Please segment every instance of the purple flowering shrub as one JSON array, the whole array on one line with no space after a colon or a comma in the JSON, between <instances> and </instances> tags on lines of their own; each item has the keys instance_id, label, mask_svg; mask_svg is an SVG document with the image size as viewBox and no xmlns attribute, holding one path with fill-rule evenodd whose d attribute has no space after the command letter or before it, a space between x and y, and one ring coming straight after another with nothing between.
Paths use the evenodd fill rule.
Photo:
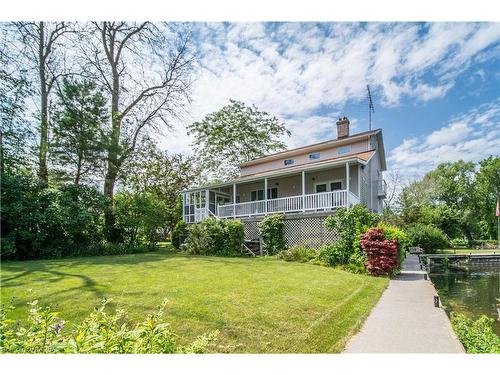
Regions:
<instances>
[{"instance_id":1,"label":"purple flowering shrub","mask_svg":"<svg viewBox=\"0 0 500 375\"><path fill-rule=\"evenodd\" d=\"M94 354L98 353L111 354L129 353L133 354L150 353L206 353L217 337L217 331L201 336L189 345L182 346L177 343L177 335L171 331L169 324L163 321L163 317L167 301L163 301L156 311L146 316L143 321L132 326L127 322L125 310L118 310L113 313L106 313L106 306L110 300L103 300L84 321L71 331L68 327L68 323L59 318L58 314L47 307L40 307L37 300L28 303L28 317L26 322L22 324L7 317L8 313L4 307L0 307L0 353L73 353ZM6 309L12 310L13 306Z\"/></svg>"}]
</instances>

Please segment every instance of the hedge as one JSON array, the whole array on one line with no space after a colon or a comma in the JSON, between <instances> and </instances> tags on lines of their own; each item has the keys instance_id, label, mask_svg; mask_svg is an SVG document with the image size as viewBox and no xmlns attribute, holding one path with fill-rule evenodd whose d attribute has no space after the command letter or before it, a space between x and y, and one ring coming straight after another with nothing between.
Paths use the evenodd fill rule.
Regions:
<instances>
[{"instance_id":1,"label":"hedge","mask_svg":"<svg viewBox=\"0 0 500 375\"><path fill-rule=\"evenodd\" d=\"M239 256L241 253L244 241L244 227L240 220L228 220L210 217L199 223L191 225L187 231L188 235L186 241L180 248L193 255Z\"/></svg>"},{"instance_id":2,"label":"hedge","mask_svg":"<svg viewBox=\"0 0 500 375\"><path fill-rule=\"evenodd\" d=\"M284 214L274 214L265 217L258 225L259 232L265 249L269 255L273 255L287 248L284 236Z\"/></svg>"}]
</instances>

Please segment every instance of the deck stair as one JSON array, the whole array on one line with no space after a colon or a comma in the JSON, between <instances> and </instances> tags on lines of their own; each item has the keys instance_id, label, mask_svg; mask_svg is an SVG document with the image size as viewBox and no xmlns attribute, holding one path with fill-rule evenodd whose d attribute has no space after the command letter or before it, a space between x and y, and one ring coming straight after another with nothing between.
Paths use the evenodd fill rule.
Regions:
<instances>
[{"instance_id":1,"label":"deck stair","mask_svg":"<svg viewBox=\"0 0 500 375\"><path fill-rule=\"evenodd\" d=\"M260 244L259 240L245 240L242 251L242 253L248 255L252 256L256 256L260 255Z\"/></svg>"}]
</instances>

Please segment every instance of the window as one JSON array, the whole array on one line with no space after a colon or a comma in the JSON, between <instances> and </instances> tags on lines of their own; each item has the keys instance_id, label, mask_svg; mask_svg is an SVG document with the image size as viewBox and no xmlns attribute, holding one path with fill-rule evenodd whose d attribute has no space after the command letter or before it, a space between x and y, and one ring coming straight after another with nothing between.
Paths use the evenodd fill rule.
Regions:
<instances>
[{"instance_id":1,"label":"window","mask_svg":"<svg viewBox=\"0 0 500 375\"><path fill-rule=\"evenodd\" d=\"M284 161L284 165L286 166L294 164L294 159L285 159Z\"/></svg>"},{"instance_id":2,"label":"window","mask_svg":"<svg viewBox=\"0 0 500 375\"><path fill-rule=\"evenodd\" d=\"M341 155L346 154L350 152L351 152L352 148L351 146L346 146L339 148L337 152L338 155Z\"/></svg>"},{"instance_id":3,"label":"window","mask_svg":"<svg viewBox=\"0 0 500 375\"><path fill-rule=\"evenodd\" d=\"M331 182L330 185L330 191L339 190L343 189L342 188L342 184L341 181L336 181L338 182Z\"/></svg>"},{"instance_id":4,"label":"window","mask_svg":"<svg viewBox=\"0 0 500 375\"><path fill-rule=\"evenodd\" d=\"M315 192L317 193L330 192L338 190L342 190L342 180L335 180L337 181L332 181L321 183L319 183L315 184Z\"/></svg>"},{"instance_id":5,"label":"window","mask_svg":"<svg viewBox=\"0 0 500 375\"><path fill-rule=\"evenodd\" d=\"M328 191L327 190L327 184L317 184L316 187L316 193L320 193Z\"/></svg>"},{"instance_id":6,"label":"window","mask_svg":"<svg viewBox=\"0 0 500 375\"><path fill-rule=\"evenodd\" d=\"M318 152L313 153L309 154L309 160L316 160L320 159L320 153Z\"/></svg>"},{"instance_id":7,"label":"window","mask_svg":"<svg viewBox=\"0 0 500 375\"><path fill-rule=\"evenodd\" d=\"M251 201L257 201L264 200L264 190L254 190L256 191L251 191ZM276 188L268 188L268 199L276 199L278 196L278 189Z\"/></svg>"}]
</instances>

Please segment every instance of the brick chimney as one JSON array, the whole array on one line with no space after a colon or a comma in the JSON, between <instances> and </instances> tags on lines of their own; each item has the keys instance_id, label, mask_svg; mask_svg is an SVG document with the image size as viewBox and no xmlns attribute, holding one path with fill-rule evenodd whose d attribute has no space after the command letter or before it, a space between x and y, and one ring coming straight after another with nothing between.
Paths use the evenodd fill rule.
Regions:
<instances>
[{"instance_id":1,"label":"brick chimney","mask_svg":"<svg viewBox=\"0 0 500 375\"><path fill-rule=\"evenodd\" d=\"M348 118L344 116L343 118L339 118L339 119L336 124L337 126L337 137L338 139L348 137L349 135L349 125L350 123Z\"/></svg>"}]
</instances>

